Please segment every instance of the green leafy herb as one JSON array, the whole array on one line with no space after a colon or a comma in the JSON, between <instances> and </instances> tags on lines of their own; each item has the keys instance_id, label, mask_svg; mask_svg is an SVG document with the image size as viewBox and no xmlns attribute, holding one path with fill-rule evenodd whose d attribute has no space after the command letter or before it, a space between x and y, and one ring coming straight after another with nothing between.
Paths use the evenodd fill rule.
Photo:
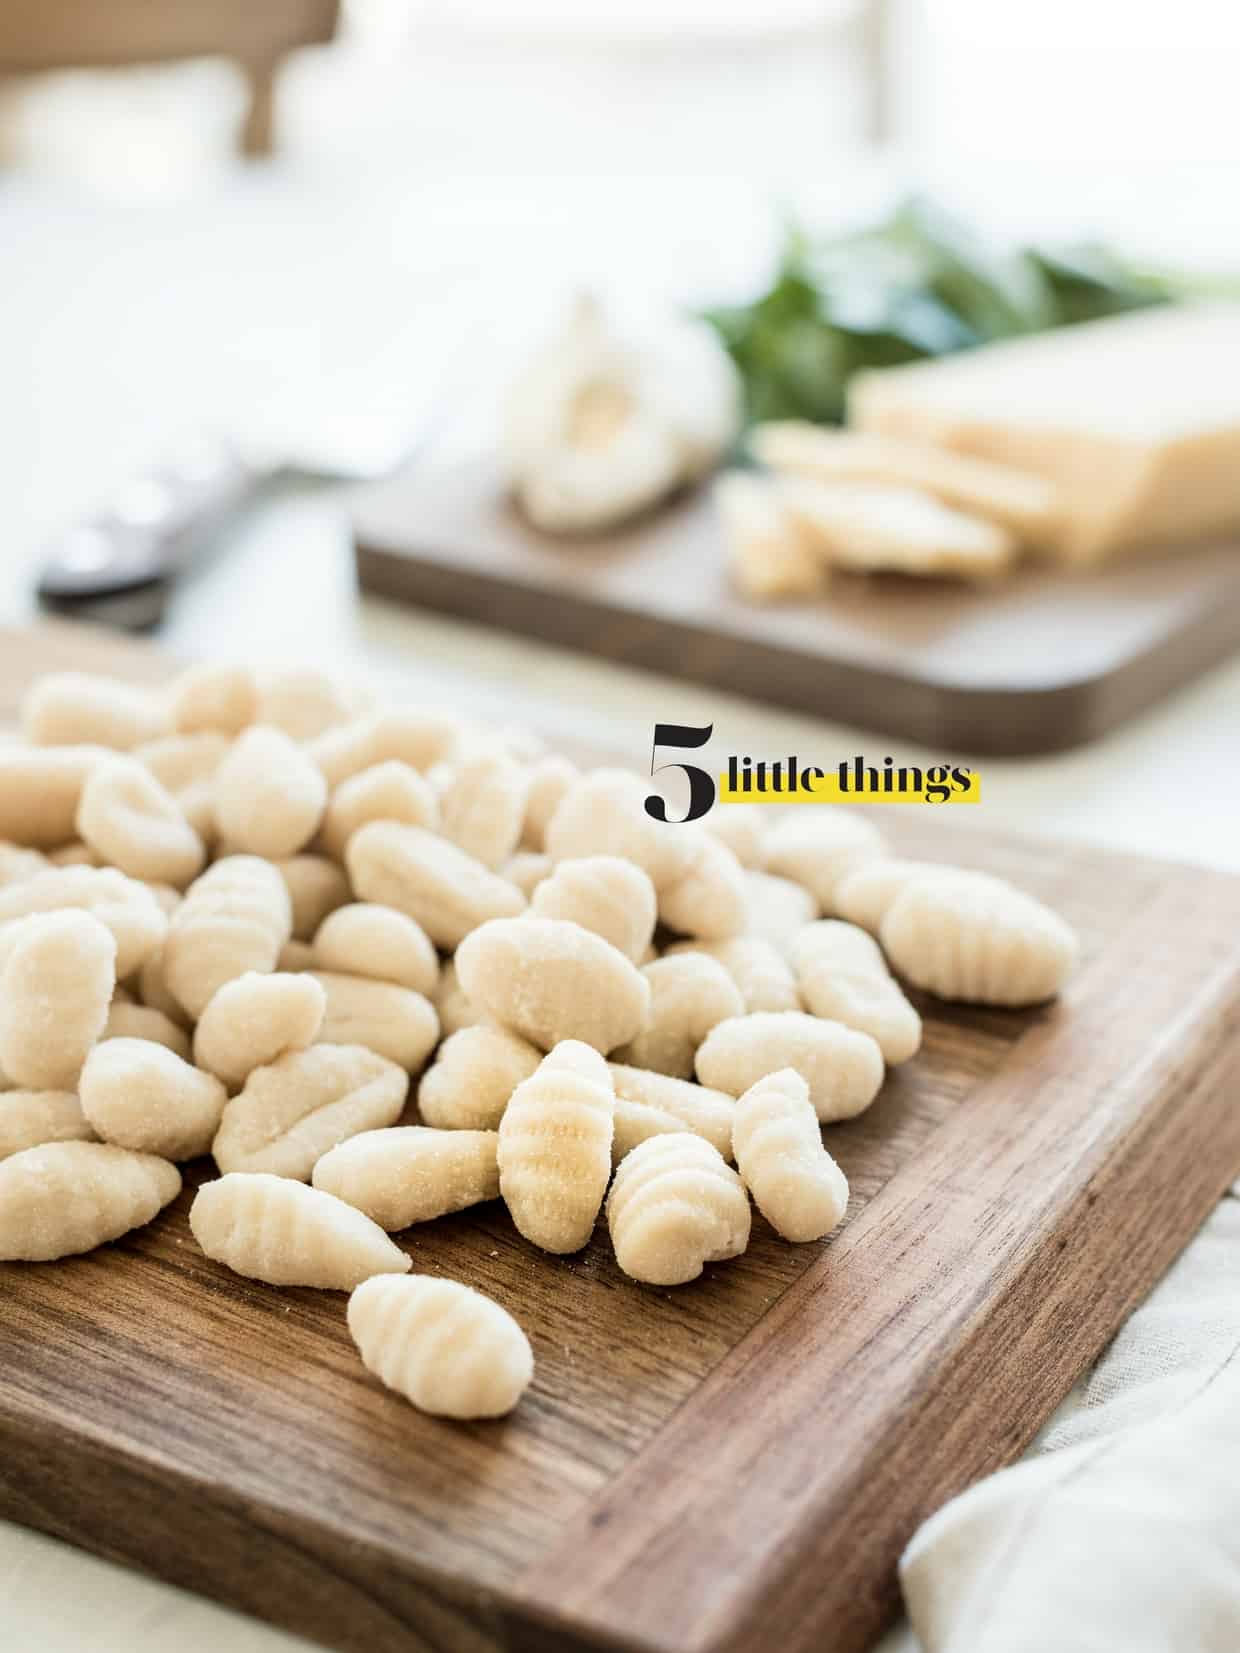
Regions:
<instances>
[{"instance_id":1,"label":"green leafy herb","mask_svg":"<svg viewBox=\"0 0 1240 1653\"><path fill-rule=\"evenodd\" d=\"M931 204L912 200L879 225L817 242L795 226L789 230L778 269L770 288L750 304L705 311L743 374L749 420L798 418L833 424L844 419L846 387L854 372L945 354L992 341L1129 311L1187 294L1192 284L1177 278L1136 270L1101 246L996 249Z\"/></svg>"}]
</instances>

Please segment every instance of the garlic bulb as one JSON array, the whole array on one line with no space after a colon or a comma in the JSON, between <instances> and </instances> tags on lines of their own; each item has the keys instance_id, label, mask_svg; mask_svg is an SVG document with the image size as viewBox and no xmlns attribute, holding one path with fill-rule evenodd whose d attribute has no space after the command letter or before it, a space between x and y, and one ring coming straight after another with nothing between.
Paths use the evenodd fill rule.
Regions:
<instances>
[{"instance_id":1,"label":"garlic bulb","mask_svg":"<svg viewBox=\"0 0 1240 1653\"><path fill-rule=\"evenodd\" d=\"M740 425L740 385L731 360L706 324L675 316L640 334L616 326L592 297L582 296L565 326L521 373L510 394L502 436L504 464L520 508L534 525L554 534L598 530L623 522L710 471L734 441Z\"/></svg>"}]
</instances>

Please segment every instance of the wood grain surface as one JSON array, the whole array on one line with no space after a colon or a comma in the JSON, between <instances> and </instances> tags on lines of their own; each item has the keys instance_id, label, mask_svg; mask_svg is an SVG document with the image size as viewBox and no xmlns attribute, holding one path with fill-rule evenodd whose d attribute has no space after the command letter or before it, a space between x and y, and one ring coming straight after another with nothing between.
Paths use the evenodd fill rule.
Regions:
<instances>
[{"instance_id":1,"label":"wood grain surface","mask_svg":"<svg viewBox=\"0 0 1240 1653\"><path fill-rule=\"evenodd\" d=\"M1086 960L1062 1003L1030 1012L955 1009L925 1001L926 1047L861 1118L826 1131L853 1189L846 1226L830 1243L786 1246L756 1217L750 1251L678 1291L643 1289L617 1272L604 1230L575 1258L541 1256L519 1239L498 1202L402 1235L416 1269L464 1278L509 1306L529 1332L538 1362L534 1386L510 1420L459 1426L419 1415L365 1373L344 1328L344 1296L247 1282L201 1256L185 1224L193 1185L150 1227L78 1260L0 1269L0 1512L353 1653L455 1653L610 1648L646 1653L852 1653L867 1646L896 1606L894 1561L916 1524L950 1494L1015 1456L1240 1171L1240 880L1176 866L957 828L911 809L883 813L902 846L1006 873L1058 905L1082 930ZM36 671L70 664L152 678L167 668L141 645L63 627L0 637L0 717Z\"/></svg>"},{"instance_id":2,"label":"wood grain surface","mask_svg":"<svg viewBox=\"0 0 1240 1653\"><path fill-rule=\"evenodd\" d=\"M1087 575L1030 568L993 586L881 577L838 577L822 599L762 606L745 602L730 589L710 500L700 492L626 530L583 543L558 541L534 533L505 501L497 476L486 463L418 467L361 495L354 515L359 579L371 591L640 667L684 677L945 750L1019 756L1071 747L1101 736L1240 646L1240 556L1235 545L1205 547Z\"/></svg>"}]
</instances>

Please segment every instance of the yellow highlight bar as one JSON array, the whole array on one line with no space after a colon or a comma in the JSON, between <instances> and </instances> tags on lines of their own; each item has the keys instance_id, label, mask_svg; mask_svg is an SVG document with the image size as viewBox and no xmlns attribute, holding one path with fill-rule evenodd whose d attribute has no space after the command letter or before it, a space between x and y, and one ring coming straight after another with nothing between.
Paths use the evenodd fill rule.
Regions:
<instances>
[{"instance_id":1,"label":"yellow highlight bar","mask_svg":"<svg viewBox=\"0 0 1240 1653\"><path fill-rule=\"evenodd\" d=\"M781 782L782 790L767 789L758 791L757 776L749 775L749 789L732 786L727 771L718 776L718 802L758 804L910 804L977 803L981 801L981 776L975 771L935 768L921 771L921 786L917 788L915 775L878 770L878 789L856 789L856 776L849 768L846 791L837 770L821 775L799 776L796 791L788 790L785 782ZM897 789L901 777L909 782L907 789ZM885 788L890 780L891 790Z\"/></svg>"}]
</instances>

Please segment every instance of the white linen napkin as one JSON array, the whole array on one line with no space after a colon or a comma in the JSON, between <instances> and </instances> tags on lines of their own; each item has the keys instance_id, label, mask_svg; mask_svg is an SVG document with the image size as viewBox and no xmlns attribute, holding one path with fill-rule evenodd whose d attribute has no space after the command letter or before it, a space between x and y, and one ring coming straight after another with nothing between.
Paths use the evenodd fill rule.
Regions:
<instances>
[{"instance_id":1,"label":"white linen napkin","mask_svg":"<svg viewBox=\"0 0 1240 1653\"><path fill-rule=\"evenodd\" d=\"M883 1653L1136 1653L1236 1653L1240 1646L1240 1199L1228 1196L1146 1302L1122 1329L1090 1376L1052 1421L1023 1461L973 1486L921 1526L901 1560L901 1579L910 1622L883 1641Z\"/></svg>"}]
</instances>

